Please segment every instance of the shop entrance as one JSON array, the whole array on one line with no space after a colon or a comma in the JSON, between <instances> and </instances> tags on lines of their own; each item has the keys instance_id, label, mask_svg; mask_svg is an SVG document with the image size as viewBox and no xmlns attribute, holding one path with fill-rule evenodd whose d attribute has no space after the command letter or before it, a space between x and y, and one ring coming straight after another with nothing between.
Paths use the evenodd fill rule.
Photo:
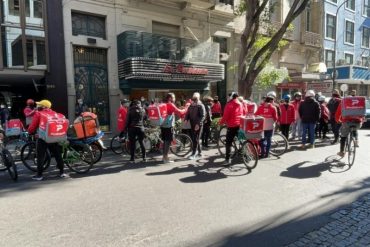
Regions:
<instances>
[{"instance_id":1,"label":"shop entrance","mask_svg":"<svg viewBox=\"0 0 370 247\"><path fill-rule=\"evenodd\" d=\"M107 49L102 49L78 46L74 46L75 79L76 99L82 99L90 111L98 115L99 122L101 127L104 131L108 131L110 127L109 100L108 85L107 58Z\"/></svg>"}]
</instances>

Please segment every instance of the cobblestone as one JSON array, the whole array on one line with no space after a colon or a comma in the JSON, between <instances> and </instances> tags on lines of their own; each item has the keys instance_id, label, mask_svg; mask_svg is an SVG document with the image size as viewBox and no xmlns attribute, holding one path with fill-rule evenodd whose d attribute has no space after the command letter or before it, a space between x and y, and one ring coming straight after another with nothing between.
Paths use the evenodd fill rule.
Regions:
<instances>
[{"instance_id":1,"label":"cobblestone","mask_svg":"<svg viewBox=\"0 0 370 247\"><path fill-rule=\"evenodd\" d=\"M346 208L337 211L330 215L331 221L317 230L307 233L303 236L287 246L335 246L339 247L352 246L370 246L370 194L368 194L356 201Z\"/></svg>"}]
</instances>

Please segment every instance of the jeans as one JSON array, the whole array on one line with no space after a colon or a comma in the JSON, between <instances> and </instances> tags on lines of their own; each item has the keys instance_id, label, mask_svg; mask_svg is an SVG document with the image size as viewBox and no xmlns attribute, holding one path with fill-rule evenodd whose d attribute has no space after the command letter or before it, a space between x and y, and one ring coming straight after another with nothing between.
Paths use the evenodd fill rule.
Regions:
<instances>
[{"instance_id":1,"label":"jeans","mask_svg":"<svg viewBox=\"0 0 370 247\"><path fill-rule=\"evenodd\" d=\"M334 135L334 140L337 141L339 137L339 130L341 126L341 124L339 124L334 120L336 119L331 119L330 122L332 131Z\"/></svg>"},{"instance_id":2,"label":"jeans","mask_svg":"<svg viewBox=\"0 0 370 247\"><path fill-rule=\"evenodd\" d=\"M226 150L226 160L228 160L230 159L231 147L233 143L234 139L237 135L239 130L239 126L235 127L233 127L227 128L226 139L226 146L225 144Z\"/></svg>"},{"instance_id":3,"label":"jeans","mask_svg":"<svg viewBox=\"0 0 370 247\"><path fill-rule=\"evenodd\" d=\"M308 132L309 140L310 144L313 145L315 142L315 123L302 123L303 132L302 135L302 144L306 144L307 134Z\"/></svg>"},{"instance_id":4,"label":"jeans","mask_svg":"<svg viewBox=\"0 0 370 247\"><path fill-rule=\"evenodd\" d=\"M301 119L297 119L295 123L292 124L292 138L300 137L302 134L302 124Z\"/></svg>"},{"instance_id":5,"label":"jeans","mask_svg":"<svg viewBox=\"0 0 370 247\"><path fill-rule=\"evenodd\" d=\"M37 139L36 145L37 153L37 174L38 176L42 176L44 162L46 157L47 150L47 148L54 157L57 163L57 166L61 175L64 171L64 162L62 156L62 147L57 143L47 143L43 140L41 139Z\"/></svg>"},{"instance_id":6,"label":"jeans","mask_svg":"<svg viewBox=\"0 0 370 247\"><path fill-rule=\"evenodd\" d=\"M274 131L272 130L265 130L264 133L264 138L260 140L261 156L264 157L268 157L269 152L271 147L271 142L272 136Z\"/></svg>"}]
</instances>

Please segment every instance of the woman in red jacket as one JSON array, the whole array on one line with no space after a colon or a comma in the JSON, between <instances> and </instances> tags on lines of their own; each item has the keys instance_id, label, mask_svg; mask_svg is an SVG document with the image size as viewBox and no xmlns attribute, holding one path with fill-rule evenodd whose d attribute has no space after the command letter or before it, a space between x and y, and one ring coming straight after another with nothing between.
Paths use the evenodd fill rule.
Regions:
<instances>
[{"instance_id":1,"label":"woman in red jacket","mask_svg":"<svg viewBox=\"0 0 370 247\"><path fill-rule=\"evenodd\" d=\"M289 132L290 126L296 119L295 109L294 105L290 103L291 97L290 95L285 95L284 98L284 103L280 105L280 109L281 113L279 120L280 124L280 128L283 135L289 140Z\"/></svg>"}]
</instances>

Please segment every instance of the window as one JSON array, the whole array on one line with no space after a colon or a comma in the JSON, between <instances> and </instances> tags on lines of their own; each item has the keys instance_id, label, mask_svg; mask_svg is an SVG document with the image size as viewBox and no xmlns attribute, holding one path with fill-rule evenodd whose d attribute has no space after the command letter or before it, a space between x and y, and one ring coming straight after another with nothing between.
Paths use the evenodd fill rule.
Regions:
<instances>
[{"instance_id":1,"label":"window","mask_svg":"<svg viewBox=\"0 0 370 247\"><path fill-rule=\"evenodd\" d=\"M37 58L37 64L40 65L45 65L46 63L46 58L45 45L45 41L41 40L37 40L36 42Z\"/></svg>"},{"instance_id":2,"label":"window","mask_svg":"<svg viewBox=\"0 0 370 247\"><path fill-rule=\"evenodd\" d=\"M363 15L367 16L365 17L370 17L370 0L363 0Z\"/></svg>"},{"instance_id":3,"label":"window","mask_svg":"<svg viewBox=\"0 0 370 247\"><path fill-rule=\"evenodd\" d=\"M345 30L345 42L350 44L354 44L354 22L348 21L346 21Z\"/></svg>"},{"instance_id":4,"label":"window","mask_svg":"<svg viewBox=\"0 0 370 247\"><path fill-rule=\"evenodd\" d=\"M368 61L368 57L364 57L364 55L361 59L361 65L365 67L368 67L369 65Z\"/></svg>"},{"instance_id":5,"label":"window","mask_svg":"<svg viewBox=\"0 0 370 247\"><path fill-rule=\"evenodd\" d=\"M42 18L43 8L42 1L40 0L34 0L34 2L33 13L35 18Z\"/></svg>"},{"instance_id":6,"label":"window","mask_svg":"<svg viewBox=\"0 0 370 247\"><path fill-rule=\"evenodd\" d=\"M334 51L330 50L325 50L325 63L327 67L333 67L334 63L333 65L334 59Z\"/></svg>"},{"instance_id":7,"label":"window","mask_svg":"<svg viewBox=\"0 0 370 247\"><path fill-rule=\"evenodd\" d=\"M25 0L26 15L26 17L30 17L30 0Z\"/></svg>"},{"instance_id":8,"label":"window","mask_svg":"<svg viewBox=\"0 0 370 247\"><path fill-rule=\"evenodd\" d=\"M20 0L9 0L9 13L10 15L19 16L20 2Z\"/></svg>"},{"instance_id":9,"label":"window","mask_svg":"<svg viewBox=\"0 0 370 247\"><path fill-rule=\"evenodd\" d=\"M334 3L337 3L337 0L327 0Z\"/></svg>"},{"instance_id":10,"label":"window","mask_svg":"<svg viewBox=\"0 0 370 247\"><path fill-rule=\"evenodd\" d=\"M336 22L336 17L332 15L328 14L326 16L326 37L331 39L335 39Z\"/></svg>"},{"instance_id":11,"label":"window","mask_svg":"<svg viewBox=\"0 0 370 247\"><path fill-rule=\"evenodd\" d=\"M353 54L345 53L345 60L346 64L351 65L353 64Z\"/></svg>"},{"instance_id":12,"label":"window","mask_svg":"<svg viewBox=\"0 0 370 247\"><path fill-rule=\"evenodd\" d=\"M309 2L306 8L306 31L311 31L311 9L310 4Z\"/></svg>"},{"instance_id":13,"label":"window","mask_svg":"<svg viewBox=\"0 0 370 247\"><path fill-rule=\"evenodd\" d=\"M83 35L95 37L99 37L105 39L106 35L105 26L105 17L102 17L91 15L79 13L72 13L72 34L76 36L79 35Z\"/></svg>"},{"instance_id":14,"label":"window","mask_svg":"<svg viewBox=\"0 0 370 247\"><path fill-rule=\"evenodd\" d=\"M215 43L219 43L220 47L220 53L228 53L227 44L227 38L219 37L215 36L214 38L213 36L213 40Z\"/></svg>"},{"instance_id":15,"label":"window","mask_svg":"<svg viewBox=\"0 0 370 247\"><path fill-rule=\"evenodd\" d=\"M355 11L355 0L348 0L346 3L346 8L351 10Z\"/></svg>"},{"instance_id":16,"label":"window","mask_svg":"<svg viewBox=\"0 0 370 247\"><path fill-rule=\"evenodd\" d=\"M234 1L232 0L219 0L220 3L225 3L223 4L234 6Z\"/></svg>"},{"instance_id":17,"label":"window","mask_svg":"<svg viewBox=\"0 0 370 247\"><path fill-rule=\"evenodd\" d=\"M368 85L359 85L359 89L358 94L360 96L368 96Z\"/></svg>"},{"instance_id":18,"label":"window","mask_svg":"<svg viewBox=\"0 0 370 247\"><path fill-rule=\"evenodd\" d=\"M366 27L363 27L362 34L362 47L370 48L370 42L369 44L370 38L370 28Z\"/></svg>"}]
</instances>

